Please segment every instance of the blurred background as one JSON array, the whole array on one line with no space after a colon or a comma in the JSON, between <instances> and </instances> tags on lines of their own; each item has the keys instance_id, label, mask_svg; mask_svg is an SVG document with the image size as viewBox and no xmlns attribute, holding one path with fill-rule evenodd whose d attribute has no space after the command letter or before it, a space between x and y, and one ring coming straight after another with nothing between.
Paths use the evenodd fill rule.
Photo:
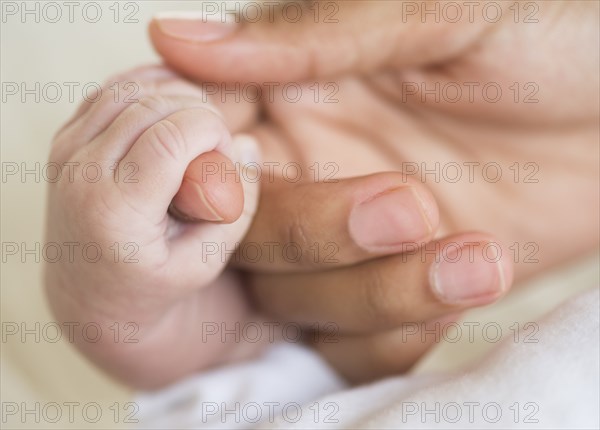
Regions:
<instances>
[{"instance_id":1,"label":"blurred background","mask_svg":"<svg viewBox=\"0 0 600 430\"><path fill-rule=\"evenodd\" d=\"M43 258L40 252L24 252L44 245L43 238L46 184L41 174L53 135L74 111L83 97L86 86L100 84L113 74L143 64L159 62L147 39L147 25L154 13L163 10L198 9L198 2L103 2L75 2L72 18L63 2L58 2L61 17L56 21L56 8L46 7L47 2L2 2L1 43L1 157L2 161L1 212L2 267L1 276L1 318L2 322L1 371L2 428L126 428L124 405L132 399L132 392L110 380L81 357L67 341L64 332L61 341L53 342L55 331L42 329L53 320L46 304L41 280ZM494 321L502 324L504 336L512 336L511 325L533 321L568 297L588 288L597 287L599 282L598 256L594 255L529 281L528 288L520 288L498 304L469 313L467 317L470 321ZM418 366L414 372L446 371L467 366L493 347L494 343L481 340L479 336L474 343L463 337L458 343L440 343ZM54 424L55 411L46 406L53 402L61 405L62 417ZM84 406L94 403L98 404L102 415L94 423L96 406L84 413ZM72 417L68 416L67 402L77 402ZM23 177L22 169L33 171ZM14 95L15 84L20 90Z\"/></svg>"}]
</instances>

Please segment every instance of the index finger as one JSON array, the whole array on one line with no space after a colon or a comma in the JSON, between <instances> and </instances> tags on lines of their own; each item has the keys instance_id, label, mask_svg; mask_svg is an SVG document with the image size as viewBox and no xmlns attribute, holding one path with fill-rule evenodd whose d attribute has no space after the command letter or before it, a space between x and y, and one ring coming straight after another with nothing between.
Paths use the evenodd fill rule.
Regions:
<instances>
[{"instance_id":1,"label":"index finger","mask_svg":"<svg viewBox=\"0 0 600 430\"><path fill-rule=\"evenodd\" d=\"M439 223L438 209L434 198L425 186L397 172L391 172L340 180L334 183L312 183L288 184L282 180L264 184L258 211L248 234L237 250L232 262L240 267L250 268L254 271L298 271L317 268L330 268L349 265L382 256L402 252L406 243L428 242L432 238Z\"/></svg>"}]
</instances>

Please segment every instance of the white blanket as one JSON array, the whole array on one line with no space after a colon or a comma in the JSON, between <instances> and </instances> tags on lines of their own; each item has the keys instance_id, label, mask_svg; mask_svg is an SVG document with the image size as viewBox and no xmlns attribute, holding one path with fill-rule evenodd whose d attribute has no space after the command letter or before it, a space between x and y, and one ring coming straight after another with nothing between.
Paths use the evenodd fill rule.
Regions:
<instances>
[{"instance_id":1,"label":"white blanket","mask_svg":"<svg viewBox=\"0 0 600 430\"><path fill-rule=\"evenodd\" d=\"M539 322L535 343L515 342L515 336L509 336L484 360L472 369L455 374L393 377L364 387L349 389L314 352L298 345L276 345L260 360L199 375L160 392L138 396L140 428L318 428L322 429L361 428L389 429L394 428L527 428L599 428L600 345L599 318L600 310L599 293L597 289L569 301Z\"/></svg>"}]
</instances>

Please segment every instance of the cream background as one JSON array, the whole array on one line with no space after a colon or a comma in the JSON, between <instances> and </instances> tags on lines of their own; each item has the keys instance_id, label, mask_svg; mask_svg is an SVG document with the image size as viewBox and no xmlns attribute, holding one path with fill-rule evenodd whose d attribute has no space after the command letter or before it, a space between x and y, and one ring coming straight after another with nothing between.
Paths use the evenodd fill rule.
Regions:
<instances>
[{"instance_id":1,"label":"cream background","mask_svg":"<svg viewBox=\"0 0 600 430\"><path fill-rule=\"evenodd\" d=\"M42 86L50 82L102 82L113 74L141 64L156 62L158 58L153 52L146 38L146 25L154 13L161 10L198 9L195 3L150 1L139 2L138 23L114 23L110 2L101 2L103 15L98 23L86 23L76 11L74 23L68 23L65 7L59 23L37 22L30 15L24 24L19 17L9 16L1 25L1 82L24 82L31 88L37 81ZM77 354L66 342L50 343L32 341L32 336L23 344L17 335L1 342L1 402L24 402L31 409L35 402L98 402L103 410L102 420L95 424L83 421L80 408L76 410L74 423L69 423L65 417L55 425L45 422L35 423L31 415L24 424L19 418L12 417L0 425L4 428L102 428L125 427L121 420L116 425L109 406L115 402L127 402L131 394L128 390L110 381ZM75 91L76 103L70 103L64 86L63 96L57 103L35 102L30 95L24 104L18 96L8 96L1 106L1 154L3 163L14 162L32 167L36 162L45 164L52 135L72 113L81 98L80 89ZM466 318L470 321L496 321L508 327L515 322L533 321L544 312L580 290L597 287L599 280L598 256L594 255L529 282L532 288L523 289L496 305L470 313ZM2 264L1 283L1 322L26 323L29 328L39 321L42 326L52 320L46 305L41 284L41 264L35 262L30 255L24 264L18 256L6 256L7 262ZM46 184L42 181L36 183L30 175L24 183L14 175L1 183L1 242L24 242L31 247L34 243L43 241L45 193ZM417 372L458 368L474 361L494 345L480 340L474 343L440 344L420 365Z\"/></svg>"}]
</instances>

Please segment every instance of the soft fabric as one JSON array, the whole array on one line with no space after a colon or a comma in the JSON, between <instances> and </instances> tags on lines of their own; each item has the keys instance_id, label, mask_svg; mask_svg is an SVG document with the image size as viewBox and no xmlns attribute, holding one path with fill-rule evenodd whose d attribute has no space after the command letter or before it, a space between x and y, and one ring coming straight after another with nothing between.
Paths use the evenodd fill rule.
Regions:
<instances>
[{"instance_id":1,"label":"soft fabric","mask_svg":"<svg viewBox=\"0 0 600 430\"><path fill-rule=\"evenodd\" d=\"M514 337L509 335L485 360L473 368L456 374L393 377L364 387L346 389L343 383L315 353L298 345L276 345L263 357L255 362L214 371L191 378L164 391L138 396L140 427L185 428L317 428L327 429L358 428L388 429L465 428L523 428L530 429L569 428L599 428L600 345L599 318L600 310L599 293L597 289L570 300L539 322L539 331L535 334L536 343L515 342Z\"/></svg>"}]
</instances>

